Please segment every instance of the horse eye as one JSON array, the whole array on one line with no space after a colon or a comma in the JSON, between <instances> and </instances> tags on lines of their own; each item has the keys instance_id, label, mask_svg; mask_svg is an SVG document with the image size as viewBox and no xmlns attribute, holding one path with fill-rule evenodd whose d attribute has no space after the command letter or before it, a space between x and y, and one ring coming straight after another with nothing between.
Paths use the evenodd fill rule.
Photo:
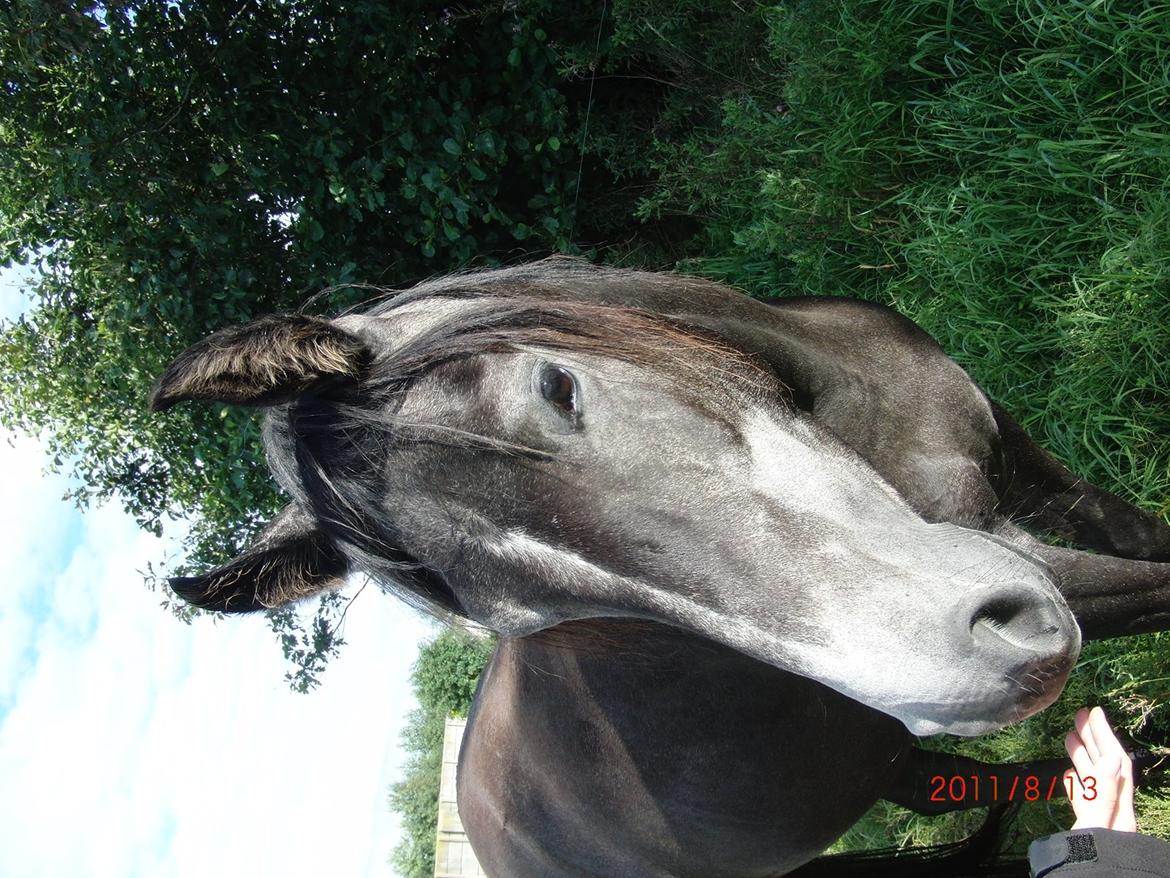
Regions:
<instances>
[{"instance_id":1,"label":"horse eye","mask_svg":"<svg viewBox=\"0 0 1170 878\"><path fill-rule=\"evenodd\" d=\"M568 414L575 414L577 406L576 383L572 375L567 369L557 366L546 366L540 375L540 390L543 398Z\"/></svg>"}]
</instances>

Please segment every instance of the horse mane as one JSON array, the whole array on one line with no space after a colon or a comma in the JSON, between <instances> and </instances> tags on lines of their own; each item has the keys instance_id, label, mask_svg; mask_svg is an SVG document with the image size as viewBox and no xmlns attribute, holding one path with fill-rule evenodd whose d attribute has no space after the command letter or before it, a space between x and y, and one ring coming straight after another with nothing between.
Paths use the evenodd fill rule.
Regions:
<instances>
[{"instance_id":1,"label":"horse mane","mask_svg":"<svg viewBox=\"0 0 1170 878\"><path fill-rule=\"evenodd\" d=\"M615 304L637 298L649 292L667 292L694 305L699 310L717 312L726 308L730 287L712 280L670 272L657 272L595 264L581 257L558 254L539 260L501 268L469 269L436 276L401 290L365 284L347 286L371 291L374 295L348 309L345 313L357 313L357 309L369 306L364 314L376 316L423 298L522 294L546 299L573 300L585 295L602 303Z\"/></svg>"},{"instance_id":2,"label":"horse mane","mask_svg":"<svg viewBox=\"0 0 1170 878\"><path fill-rule=\"evenodd\" d=\"M705 329L638 307L622 304L661 289L692 298L699 296L709 301L722 301L730 290L711 281L678 275L597 266L579 258L558 256L509 268L468 271L432 279L403 291L382 290L365 317L390 317L399 309L427 300L481 300L481 307L472 306L371 365L370 378L385 383L430 369L453 358L532 345L604 357L657 369L703 386L739 383L776 390L777 377L761 361Z\"/></svg>"}]
</instances>

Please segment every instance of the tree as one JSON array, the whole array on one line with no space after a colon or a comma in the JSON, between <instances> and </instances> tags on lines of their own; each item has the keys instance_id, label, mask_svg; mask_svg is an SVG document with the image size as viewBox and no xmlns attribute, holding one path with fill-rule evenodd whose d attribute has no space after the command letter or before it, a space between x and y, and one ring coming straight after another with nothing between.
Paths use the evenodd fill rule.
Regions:
<instances>
[{"instance_id":1,"label":"tree","mask_svg":"<svg viewBox=\"0 0 1170 878\"><path fill-rule=\"evenodd\" d=\"M458 12L425 2L204 2L155 0L100 3L23 1L0 8L0 264L40 261L34 309L0 335L0 424L46 438L54 465L79 477L78 504L116 496L144 527L158 533L166 519L182 514L193 522L186 559L193 568L219 563L234 554L281 503L265 468L255 413L222 406L188 405L164 416L149 415L144 404L154 378L177 351L224 324L301 306L309 293L355 281L399 283L503 255L566 248L575 161L565 147L566 103L555 87L554 53L538 24L543 2L482 4ZM323 603L310 631L289 612L274 618L287 654L318 662L339 644L328 636L341 608L336 598ZM350 303L364 293L342 288L314 303L323 312ZM311 670L298 678L303 689L316 679Z\"/></svg>"},{"instance_id":2,"label":"tree","mask_svg":"<svg viewBox=\"0 0 1170 878\"><path fill-rule=\"evenodd\" d=\"M157 533L170 517L189 518L186 566L203 569L235 554L282 503L266 471L255 413L223 406L187 405L160 417L147 414L144 400L156 375L180 349L225 324L303 305L311 293L315 310L328 313L367 295L349 282L397 284L462 267L573 249L572 237L661 263L695 233L694 223L675 214L640 228L631 217L656 172L650 157L659 138L717 121L698 89L712 65L692 64L695 26L741 32L723 12L626 0L583 17L578 5L548 0L482 0L448 6L420 1L257 0L253 2L18 0L0 9L0 264L35 261L41 268L32 311L0 334L0 425L45 438L54 464L79 478L78 504L116 497L143 526ZM340 642L331 636L342 606L335 597L322 602L308 630L289 612L272 616L286 654L301 664L293 683L305 690ZM718 45L751 44L741 34ZM163 600L187 619L192 611Z\"/></svg>"},{"instance_id":3,"label":"tree","mask_svg":"<svg viewBox=\"0 0 1170 878\"><path fill-rule=\"evenodd\" d=\"M495 648L495 639L478 637L456 629L446 629L422 648L412 674L412 683L420 708L410 715L403 736L403 747L409 755L404 778L392 786L389 798L390 807L401 816L403 839L390 860L404 878L429 878L433 875L444 722L449 715L468 716L480 675Z\"/></svg>"}]
</instances>

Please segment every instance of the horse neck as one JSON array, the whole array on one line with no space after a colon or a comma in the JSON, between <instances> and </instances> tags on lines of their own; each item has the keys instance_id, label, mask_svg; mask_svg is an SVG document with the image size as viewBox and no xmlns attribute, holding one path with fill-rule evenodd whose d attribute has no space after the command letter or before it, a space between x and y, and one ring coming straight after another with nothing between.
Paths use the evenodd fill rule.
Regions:
<instances>
[{"instance_id":1,"label":"horse neck","mask_svg":"<svg viewBox=\"0 0 1170 878\"><path fill-rule=\"evenodd\" d=\"M502 640L483 678L476 701L490 707L497 719L521 734L545 735L548 724L568 715L589 716L608 725L651 739L669 727L672 740L678 742L689 734L747 740L759 734L818 750L824 717L848 717L850 722L862 722L899 742L906 733L899 723L860 705L810 679L773 667L721 644L660 623L629 619L593 619L568 622L527 637Z\"/></svg>"},{"instance_id":2,"label":"horse neck","mask_svg":"<svg viewBox=\"0 0 1170 878\"><path fill-rule=\"evenodd\" d=\"M483 677L464 740L460 766L460 812L466 809L480 844L495 844L502 814L514 832L537 834L559 851L569 838L589 839L589 848L645 855L650 862L669 855L690 866L717 851L725 874L779 874L821 852L877 799L895 773L909 737L900 724L815 683L673 628L631 620L571 622L539 635L502 641ZM593 874L644 874L647 870L609 864ZM760 825L786 827L782 833L758 833ZM678 849L659 849L668 841Z\"/></svg>"}]
</instances>

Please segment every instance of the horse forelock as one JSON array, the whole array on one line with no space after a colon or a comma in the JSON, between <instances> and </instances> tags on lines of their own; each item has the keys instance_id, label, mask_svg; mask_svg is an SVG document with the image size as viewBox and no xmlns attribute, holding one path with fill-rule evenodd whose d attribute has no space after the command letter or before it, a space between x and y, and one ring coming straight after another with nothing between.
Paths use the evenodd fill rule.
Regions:
<instances>
[{"instance_id":1,"label":"horse forelock","mask_svg":"<svg viewBox=\"0 0 1170 878\"><path fill-rule=\"evenodd\" d=\"M351 407L313 396L270 408L265 418L264 439L269 466L278 482L346 555L352 568L372 574L382 587L416 609L445 621L466 616L457 598L441 576L428 569L406 551L393 520L387 517L382 503L386 481L367 451L363 450L354 431L367 422L344 413Z\"/></svg>"}]
</instances>

